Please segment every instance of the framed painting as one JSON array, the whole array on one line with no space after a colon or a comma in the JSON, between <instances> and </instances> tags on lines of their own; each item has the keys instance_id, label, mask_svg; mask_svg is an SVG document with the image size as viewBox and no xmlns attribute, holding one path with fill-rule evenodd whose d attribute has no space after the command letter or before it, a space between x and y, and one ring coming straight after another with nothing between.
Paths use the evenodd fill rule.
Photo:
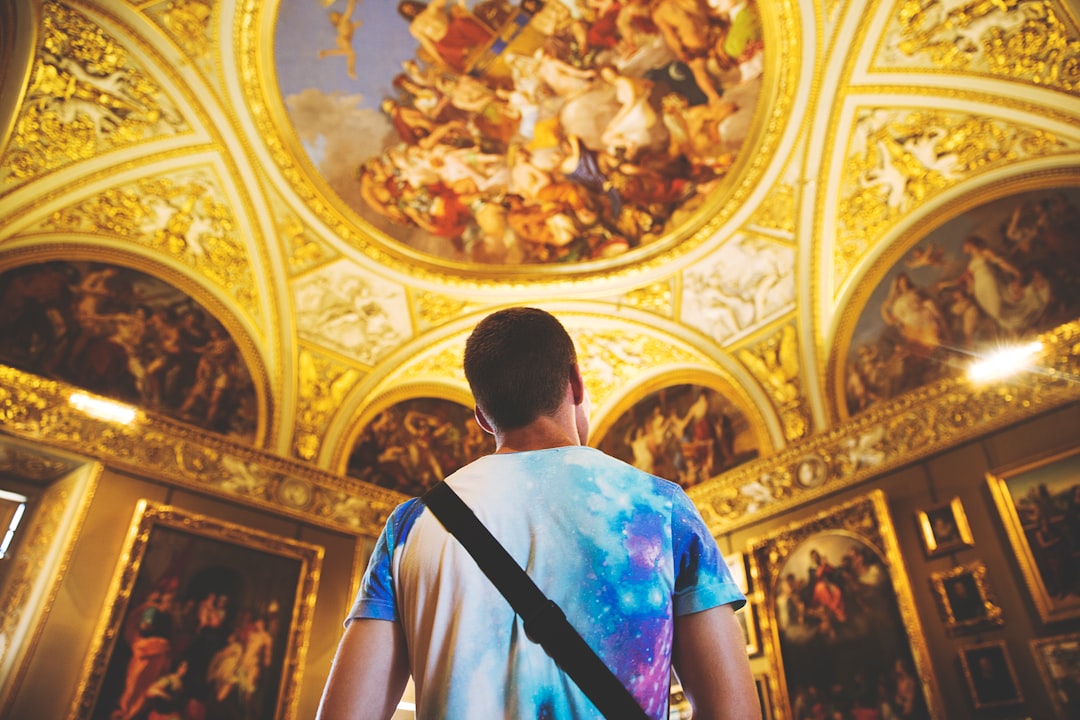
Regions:
<instances>
[{"instance_id":1,"label":"framed painting","mask_svg":"<svg viewBox=\"0 0 1080 720\"><path fill-rule=\"evenodd\" d=\"M206 720L281 720L295 715L299 683L323 554L323 548L140 499L123 548L68 720L109 720L113 718L196 717Z\"/></svg>"},{"instance_id":2,"label":"framed painting","mask_svg":"<svg viewBox=\"0 0 1080 720\"><path fill-rule=\"evenodd\" d=\"M1004 625L1002 613L986 580L987 569L981 560L955 567L946 571L931 573L930 581L943 616L947 630L952 634Z\"/></svg>"},{"instance_id":3,"label":"framed painting","mask_svg":"<svg viewBox=\"0 0 1080 720\"><path fill-rule=\"evenodd\" d=\"M961 664L974 707L979 710L1023 703L1023 695L1004 640L963 646L960 651Z\"/></svg>"},{"instance_id":4,"label":"framed painting","mask_svg":"<svg viewBox=\"0 0 1080 720\"><path fill-rule=\"evenodd\" d=\"M989 472L987 476L993 498L1026 584L1043 622L1049 622L1080 617L1080 488L1080 446L1003 469Z\"/></svg>"},{"instance_id":5,"label":"framed painting","mask_svg":"<svg viewBox=\"0 0 1080 720\"><path fill-rule=\"evenodd\" d=\"M926 718L942 716L941 702L912 593L883 492L874 491L778 529L750 543L748 552L762 602L762 640L774 667L773 704L779 715L797 717L827 697L852 707L880 708L886 702L896 716Z\"/></svg>"},{"instance_id":6,"label":"framed painting","mask_svg":"<svg viewBox=\"0 0 1080 720\"><path fill-rule=\"evenodd\" d=\"M1031 640L1031 647L1037 666L1045 684L1057 717L1063 720L1080 716L1080 633L1069 634Z\"/></svg>"},{"instance_id":7,"label":"framed painting","mask_svg":"<svg viewBox=\"0 0 1080 720\"><path fill-rule=\"evenodd\" d=\"M740 625L745 639L747 655L751 657L761 654L761 645L757 619L757 606L749 599L747 604L735 613L736 618Z\"/></svg>"},{"instance_id":8,"label":"framed painting","mask_svg":"<svg viewBox=\"0 0 1080 720\"><path fill-rule=\"evenodd\" d=\"M761 709L762 720L772 720L773 716L770 689L770 683L768 675L764 674L759 674L754 676L755 686Z\"/></svg>"},{"instance_id":9,"label":"framed painting","mask_svg":"<svg viewBox=\"0 0 1080 720\"><path fill-rule=\"evenodd\" d=\"M934 557L975 545L962 502L959 497L954 497L949 502L918 511L915 516L927 557Z\"/></svg>"},{"instance_id":10,"label":"framed painting","mask_svg":"<svg viewBox=\"0 0 1080 720\"><path fill-rule=\"evenodd\" d=\"M750 590L749 580L746 568L746 558L744 554L732 552L724 555L726 563L733 579L743 594L748 594Z\"/></svg>"}]
</instances>

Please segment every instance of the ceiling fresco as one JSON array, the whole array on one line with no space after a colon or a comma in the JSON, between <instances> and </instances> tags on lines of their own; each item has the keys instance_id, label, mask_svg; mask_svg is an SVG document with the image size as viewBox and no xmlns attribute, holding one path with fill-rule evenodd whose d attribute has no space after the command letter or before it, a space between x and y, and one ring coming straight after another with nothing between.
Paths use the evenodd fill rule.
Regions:
<instances>
[{"instance_id":1,"label":"ceiling fresco","mask_svg":"<svg viewBox=\"0 0 1080 720\"><path fill-rule=\"evenodd\" d=\"M884 463L882 408L956 374L955 361L992 343L1028 337L1077 318L1075 209L1080 208L1080 24L1073 0L929 1L528 0L406 3L355 0L9 0L0 29L0 55L11 69L0 82L0 250L6 327L19 322L24 344L5 331L2 363L142 406L148 413L244 447L221 456L273 458L356 479L379 498L405 486L370 475L374 455L349 463L367 428L394 403L446 420L435 401L468 407L460 348L475 323L494 308L527 302L559 314L575 337L593 404L594 443L613 443L632 460L633 421L654 406L685 416L698 386L715 421L726 415L736 431L734 449L720 442L693 480L696 499L768 457L786 458L752 500L762 509L796 484L825 493L844 452L820 451L845 422L858 429L859 454ZM202 313L201 335L187 344L192 368L211 335L223 330L236 369L169 395L167 376L145 369L167 350L142 355L98 333L116 372L84 360L87 348L59 344L57 327L80 328L76 302L89 275L114 268L105 315L131 314L143 303L164 320L167 305ZM19 268L62 268L52 301L13 280ZM280 471L254 484L271 498Z\"/></svg>"},{"instance_id":2,"label":"ceiling fresco","mask_svg":"<svg viewBox=\"0 0 1080 720\"><path fill-rule=\"evenodd\" d=\"M277 10L274 49L277 82L290 124L307 158L340 201L382 235L426 255L458 262L503 265L574 263L615 257L658 240L682 224L723 181L746 139L760 92L766 47L756 3L562 1L382 2L282 0Z\"/></svg>"}]
</instances>

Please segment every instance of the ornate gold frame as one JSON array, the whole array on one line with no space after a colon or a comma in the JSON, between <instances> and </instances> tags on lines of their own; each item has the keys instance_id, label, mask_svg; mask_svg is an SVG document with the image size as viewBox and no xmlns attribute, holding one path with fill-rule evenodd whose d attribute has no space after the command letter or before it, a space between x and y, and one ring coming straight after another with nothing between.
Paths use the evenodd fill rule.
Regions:
<instances>
[{"instance_id":1,"label":"ornate gold frame","mask_svg":"<svg viewBox=\"0 0 1080 720\"><path fill-rule=\"evenodd\" d=\"M299 688L324 552L322 547L275 535L218 519L193 513L170 506L144 500L137 502L134 514L94 636L94 640L83 669L68 720L86 720L94 708L117 640L123 631L122 624L149 546L151 531L156 527L162 527L224 543L254 550L273 556L300 561L299 578L293 603L274 716L278 720L294 717L299 699Z\"/></svg>"},{"instance_id":2,"label":"ornate gold frame","mask_svg":"<svg viewBox=\"0 0 1080 720\"><path fill-rule=\"evenodd\" d=\"M974 546L974 541L964 508L961 499L957 496L946 503L920 510L916 512L916 519L921 535L925 552L928 557L935 557L961 548ZM930 515L949 508L956 530L957 538L951 542L942 543L933 527Z\"/></svg>"},{"instance_id":3,"label":"ornate gold frame","mask_svg":"<svg viewBox=\"0 0 1080 720\"><path fill-rule=\"evenodd\" d=\"M1043 577L1038 561L1029 541L1028 533L1033 528L1025 527L1009 484L1026 475L1028 480L1033 473L1049 474L1056 470L1060 472L1060 465L1065 462L1080 463L1080 445L1073 448L1047 455L1012 466L988 472L986 476L993 499L1026 585L1033 599L1041 619L1045 623L1080 617L1080 595L1074 597L1071 602L1061 602L1049 590ZM1074 484L1080 484L1080 475L1076 475Z\"/></svg>"},{"instance_id":4,"label":"ornate gold frame","mask_svg":"<svg viewBox=\"0 0 1080 720\"><path fill-rule=\"evenodd\" d=\"M746 641L746 652L749 657L758 656L762 651L762 644L758 618L758 607L752 598L748 598L746 605L735 613L736 617L743 628Z\"/></svg>"},{"instance_id":5,"label":"ornate gold frame","mask_svg":"<svg viewBox=\"0 0 1080 720\"><path fill-rule=\"evenodd\" d=\"M967 683L972 702L976 710L1019 704L1023 702L1023 692L1019 682L1005 642L1001 641L994 641L967 645L960 648L959 653L962 670ZM992 648L1000 649L1004 664L1016 692L1014 696L1002 700L988 701L979 698L978 691L969 656L973 651L988 650ZM1001 684L995 682L995 686Z\"/></svg>"},{"instance_id":6,"label":"ornate gold frame","mask_svg":"<svg viewBox=\"0 0 1080 720\"><path fill-rule=\"evenodd\" d=\"M775 606L780 571L790 556L807 540L824 533L855 539L873 548L883 561L895 593L901 624L896 631L905 637L910 648L916 678L920 685L931 717L943 716L944 712L935 674L931 666L929 651L915 606L913 593L901 554L884 493L879 489L832 507L827 508L808 518L792 522L748 543L748 551L763 610L761 620L765 652L770 658L776 682L772 692L773 707L791 708Z\"/></svg>"},{"instance_id":7,"label":"ornate gold frame","mask_svg":"<svg viewBox=\"0 0 1080 720\"><path fill-rule=\"evenodd\" d=\"M1063 689L1058 685L1064 681L1071 681L1074 686L1080 686L1080 677L1077 673L1080 668L1080 632L1030 640L1031 650L1053 706L1056 716L1062 720L1068 720L1067 707L1062 699ZM1048 656L1048 649L1068 653L1071 663L1071 668L1065 663L1059 664ZM1065 675L1062 665L1073 671L1071 675ZM1067 698L1074 703L1080 702L1080 697Z\"/></svg>"},{"instance_id":8,"label":"ornate gold frame","mask_svg":"<svg viewBox=\"0 0 1080 720\"><path fill-rule=\"evenodd\" d=\"M948 631L953 634L1004 625L1003 613L986 579L987 568L980 560L943 571L931 573L930 584L933 589ZM957 609L948 592L948 585L968 575L977 593L977 598L982 614L969 618L958 618Z\"/></svg>"}]
</instances>

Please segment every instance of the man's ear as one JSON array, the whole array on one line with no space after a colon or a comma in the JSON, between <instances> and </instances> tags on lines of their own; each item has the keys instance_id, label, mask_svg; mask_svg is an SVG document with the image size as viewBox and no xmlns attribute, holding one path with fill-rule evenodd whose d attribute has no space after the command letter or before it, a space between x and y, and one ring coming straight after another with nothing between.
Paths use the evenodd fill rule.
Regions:
<instances>
[{"instance_id":1,"label":"man's ear","mask_svg":"<svg viewBox=\"0 0 1080 720\"><path fill-rule=\"evenodd\" d=\"M579 365L575 363L571 370L569 378L570 386L572 391L574 404L579 405L584 401L584 384Z\"/></svg>"},{"instance_id":2,"label":"man's ear","mask_svg":"<svg viewBox=\"0 0 1080 720\"><path fill-rule=\"evenodd\" d=\"M474 406L474 414L475 418L482 429L489 434L494 435L494 430L492 426L481 410L478 406Z\"/></svg>"}]
</instances>

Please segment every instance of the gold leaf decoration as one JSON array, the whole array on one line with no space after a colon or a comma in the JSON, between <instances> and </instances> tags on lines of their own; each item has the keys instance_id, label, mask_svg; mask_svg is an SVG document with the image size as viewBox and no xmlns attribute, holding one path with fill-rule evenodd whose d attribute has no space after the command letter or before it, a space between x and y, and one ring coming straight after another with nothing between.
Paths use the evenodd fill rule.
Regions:
<instances>
[{"instance_id":1,"label":"gold leaf decoration","mask_svg":"<svg viewBox=\"0 0 1080 720\"><path fill-rule=\"evenodd\" d=\"M672 317L674 312L673 307L673 291L670 281L658 281L647 286L635 289L625 294L622 299L622 303L628 306L653 313L665 317Z\"/></svg>"},{"instance_id":2,"label":"gold leaf decoration","mask_svg":"<svg viewBox=\"0 0 1080 720\"><path fill-rule=\"evenodd\" d=\"M321 440L329 420L342 403L360 376L360 372L305 350L301 350L298 358L299 394L294 440L294 452L296 456L309 461L315 459L321 447Z\"/></svg>"},{"instance_id":3,"label":"gold leaf decoration","mask_svg":"<svg viewBox=\"0 0 1080 720\"><path fill-rule=\"evenodd\" d=\"M1049 0L951 0L947 2L929 2L925 0L902 0L895 16L898 29L892 33L896 50L910 58L925 58L932 67L954 71L979 72L1075 92L1080 82L1080 42L1077 31L1060 4Z\"/></svg>"},{"instance_id":4,"label":"gold leaf decoration","mask_svg":"<svg viewBox=\"0 0 1080 720\"><path fill-rule=\"evenodd\" d=\"M599 399L612 396L624 385L641 373L642 369L672 364L693 362L701 359L669 342L648 335L627 333L624 329L607 331L582 331L574 334L578 350L578 357L590 396Z\"/></svg>"},{"instance_id":5,"label":"gold leaf decoration","mask_svg":"<svg viewBox=\"0 0 1080 720\"><path fill-rule=\"evenodd\" d=\"M790 234L794 234L795 202L795 188L789 183L778 183L770 192L762 203L755 211L748 224L763 228L776 230Z\"/></svg>"},{"instance_id":6,"label":"gold leaf decoration","mask_svg":"<svg viewBox=\"0 0 1080 720\"><path fill-rule=\"evenodd\" d=\"M170 0L165 6L158 19L161 25L177 44L181 48L190 56L197 59L207 58L212 48L211 22L213 15L213 3L208 0Z\"/></svg>"},{"instance_id":7,"label":"gold leaf decoration","mask_svg":"<svg viewBox=\"0 0 1080 720\"><path fill-rule=\"evenodd\" d=\"M310 233L301 220L293 214L289 214L278 221L278 228L283 238L290 271L295 275L317 266L330 259L335 255L332 250L322 243Z\"/></svg>"},{"instance_id":8,"label":"gold leaf decoration","mask_svg":"<svg viewBox=\"0 0 1080 720\"><path fill-rule=\"evenodd\" d=\"M787 324L776 333L753 346L739 350L737 356L758 380L769 394L781 418L786 440L793 441L805 437L810 429L809 412L801 392L799 379L800 371L800 362L797 333L793 324Z\"/></svg>"},{"instance_id":9,"label":"gold leaf decoration","mask_svg":"<svg viewBox=\"0 0 1080 720\"><path fill-rule=\"evenodd\" d=\"M42 224L45 228L57 231L96 233L122 238L156 250L192 268L234 297L253 319L259 317L255 283L247 250L238 237L237 224L229 208L216 198L226 197L218 182L205 172L196 170L143 179L133 184L110 189L70 207L57 211Z\"/></svg>"},{"instance_id":10,"label":"gold leaf decoration","mask_svg":"<svg viewBox=\"0 0 1080 720\"><path fill-rule=\"evenodd\" d=\"M180 113L153 79L130 58L128 51L85 16L60 3L45 3L42 15L42 39L31 73L30 83L5 156L0 164L0 175L6 188L31 180L50 171L155 137L180 133L188 129Z\"/></svg>"},{"instance_id":11,"label":"gold leaf decoration","mask_svg":"<svg viewBox=\"0 0 1080 720\"><path fill-rule=\"evenodd\" d=\"M1064 151L1071 144L1041 129L1009 124L990 118L931 110L865 110L858 114L853 134L853 149L845 163L841 182L835 260L837 277L843 279L863 255L883 234L903 217L940 192L976 174L1024 159Z\"/></svg>"},{"instance_id":12,"label":"gold leaf decoration","mask_svg":"<svg viewBox=\"0 0 1080 720\"><path fill-rule=\"evenodd\" d=\"M464 300L436 293L424 291L418 291L415 296L415 303L417 314L420 320L429 327L439 325L462 314L470 307L470 303Z\"/></svg>"}]
</instances>

